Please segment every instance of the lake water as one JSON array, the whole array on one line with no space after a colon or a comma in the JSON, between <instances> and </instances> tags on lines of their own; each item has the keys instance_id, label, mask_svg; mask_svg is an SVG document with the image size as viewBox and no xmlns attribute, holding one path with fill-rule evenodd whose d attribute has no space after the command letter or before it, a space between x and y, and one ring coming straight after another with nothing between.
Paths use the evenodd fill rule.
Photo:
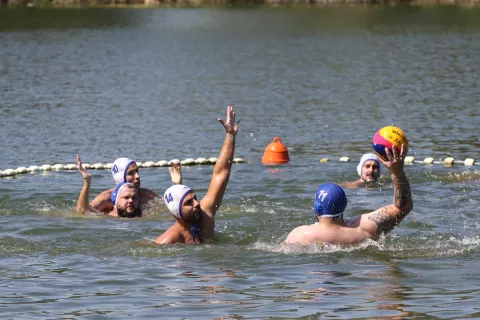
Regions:
<instances>
[{"instance_id":1,"label":"lake water","mask_svg":"<svg viewBox=\"0 0 480 320\"><path fill-rule=\"evenodd\" d=\"M439 161L448 156L461 160L480 157L480 10L476 8L442 7L398 7L308 8L272 8L40 9L0 9L0 170L34 165L74 163L78 152L86 163L108 163L123 155L141 162L217 156L225 134L216 118L225 117L226 105L234 104L241 121L235 156L247 161L235 165L216 223L216 244L198 246L155 246L151 242L174 222L166 210L144 219L131 220L80 216L71 211L83 182L77 171L53 171L0 178L0 317L4 319L193 319L442 318L447 319L480 318L480 234L480 166L406 165L414 200L414 209L395 231L378 241L347 248L286 246L281 243L295 226L313 222L313 195L319 184L329 181L339 182L357 180L356 166L361 154L371 151L371 138L377 129L392 124L403 128L410 141L410 154L420 160L430 156ZM347 189L347 217L367 212L392 202L392 184L384 169L380 189ZM289 149L291 162L284 166L264 167L260 162L264 149L278 135ZM211 176L212 166L183 167L184 182L203 196ZM169 185L168 168L141 168L142 185L161 194ZM93 170L92 196L114 185L109 170ZM343 155L353 159L349 162L337 161ZM332 161L319 163L326 156Z\"/></svg>"}]
</instances>

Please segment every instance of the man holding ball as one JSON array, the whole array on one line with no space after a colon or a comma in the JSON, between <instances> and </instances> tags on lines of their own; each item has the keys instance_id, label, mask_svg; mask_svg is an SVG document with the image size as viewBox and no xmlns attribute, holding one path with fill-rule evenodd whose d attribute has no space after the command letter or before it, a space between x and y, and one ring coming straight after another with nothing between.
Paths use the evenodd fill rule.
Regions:
<instances>
[{"instance_id":1,"label":"man holding ball","mask_svg":"<svg viewBox=\"0 0 480 320\"><path fill-rule=\"evenodd\" d=\"M400 154L395 146L390 149L385 147L386 160L379 158L383 164L391 173L394 199L392 204L380 208L372 212L360 215L351 219L344 219L343 212L347 204L347 199L342 188L335 183L327 183L320 186L317 191L315 196L314 211L317 222L311 225L306 225L295 228L288 236L284 243L293 244L308 245L314 243L325 243L341 245L357 244L367 239L378 240L381 235L390 232L412 210L413 204L409 182L404 171L404 159L408 151L408 147L402 143Z\"/></svg>"}]
</instances>

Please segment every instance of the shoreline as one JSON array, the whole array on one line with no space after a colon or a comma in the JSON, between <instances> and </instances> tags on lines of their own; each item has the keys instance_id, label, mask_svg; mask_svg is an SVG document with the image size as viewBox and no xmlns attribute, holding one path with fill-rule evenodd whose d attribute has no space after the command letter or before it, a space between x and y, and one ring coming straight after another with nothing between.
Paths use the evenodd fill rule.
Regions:
<instances>
[{"instance_id":1,"label":"shoreline","mask_svg":"<svg viewBox=\"0 0 480 320\"><path fill-rule=\"evenodd\" d=\"M0 11L2 8L17 7L53 8L57 7L64 8L166 8L185 7L183 8L204 7L216 7L220 8L231 7L242 7L291 8L342 7L369 6L394 6L398 5L415 6L475 6L480 5L480 0L312 0L308 1L282 0L209 0L177 0L173 1L165 0L0 0Z\"/></svg>"}]
</instances>

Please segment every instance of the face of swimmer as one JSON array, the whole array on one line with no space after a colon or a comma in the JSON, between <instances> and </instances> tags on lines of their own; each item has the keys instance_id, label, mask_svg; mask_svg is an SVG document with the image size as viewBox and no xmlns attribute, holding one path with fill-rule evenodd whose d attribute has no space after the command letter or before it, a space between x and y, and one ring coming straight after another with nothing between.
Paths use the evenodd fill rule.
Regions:
<instances>
[{"instance_id":1,"label":"face of swimmer","mask_svg":"<svg viewBox=\"0 0 480 320\"><path fill-rule=\"evenodd\" d=\"M137 191L134 187L130 186L124 186L120 191L117 197L116 201L116 205L117 211L119 216L124 217L131 217L135 215L135 212L138 207L139 203L138 198Z\"/></svg>"},{"instance_id":2,"label":"face of swimmer","mask_svg":"<svg viewBox=\"0 0 480 320\"><path fill-rule=\"evenodd\" d=\"M140 177L136 163L132 163L127 169L126 176L125 175L126 181L124 182L131 183L137 188L140 188Z\"/></svg>"},{"instance_id":3,"label":"face of swimmer","mask_svg":"<svg viewBox=\"0 0 480 320\"><path fill-rule=\"evenodd\" d=\"M363 164L361 178L366 182L376 182L379 177L380 173L380 169L379 165L376 161L372 160L368 160Z\"/></svg>"},{"instance_id":4,"label":"face of swimmer","mask_svg":"<svg viewBox=\"0 0 480 320\"><path fill-rule=\"evenodd\" d=\"M200 217L201 210L200 208L200 204L197 200L196 194L192 191L185 196L185 197L182 204L182 215L185 221L186 220L198 220Z\"/></svg>"}]
</instances>

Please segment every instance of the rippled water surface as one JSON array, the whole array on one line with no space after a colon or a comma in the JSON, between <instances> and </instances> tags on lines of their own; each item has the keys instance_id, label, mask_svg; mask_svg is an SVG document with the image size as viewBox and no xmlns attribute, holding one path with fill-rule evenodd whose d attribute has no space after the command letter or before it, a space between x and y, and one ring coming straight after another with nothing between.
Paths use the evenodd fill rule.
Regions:
<instances>
[{"instance_id":1,"label":"rippled water surface","mask_svg":"<svg viewBox=\"0 0 480 320\"><path fill-rule=\"evenodd\" d=\"M10 319L63 319L182 318L186 319L373 318L480 318L480 301L478 263L480 255L480 167L412 164L406 167L414 199L414 209L396 230L381 240L347 248L286 246L281 243L295 226L313 222L312 197L318 185L328 181L339 182L356 180L356 164L362 153L371 152L371 138L377 129L393 124L404 129L410 141L410 154L418 159L479 158L480 88L480 12L477 8L437 7L356 8L222 9L0 9L0 170L34 165L74 163L77 151L87 163L108 163L123 155L141 162L217 156L225 133L215 119L225 116L226 105L235 104L241 122L235 154L248 162L235 165L216 224L216 243L202 246L155 246L151 242L174 222L166 209L144 219L129 220L81 216L71 211L83 182L77 171L53 171L0 178L0 318ZM385 173L377 190L347 189L347 217L369 212L392 201L392 185ZM289 148L291 163L278 167L261 166L262 151L278 135ZM201 195L207 191L212 166L183 167L184 181ZM142 185L162 194L170 182L167 168L142 168ZM109 170L94 170L91 197L114 185ZM338 162L341 156L351 157L351 162ZM332 161L319 163L326 156Z\"/></svg>"}]
</instances>

